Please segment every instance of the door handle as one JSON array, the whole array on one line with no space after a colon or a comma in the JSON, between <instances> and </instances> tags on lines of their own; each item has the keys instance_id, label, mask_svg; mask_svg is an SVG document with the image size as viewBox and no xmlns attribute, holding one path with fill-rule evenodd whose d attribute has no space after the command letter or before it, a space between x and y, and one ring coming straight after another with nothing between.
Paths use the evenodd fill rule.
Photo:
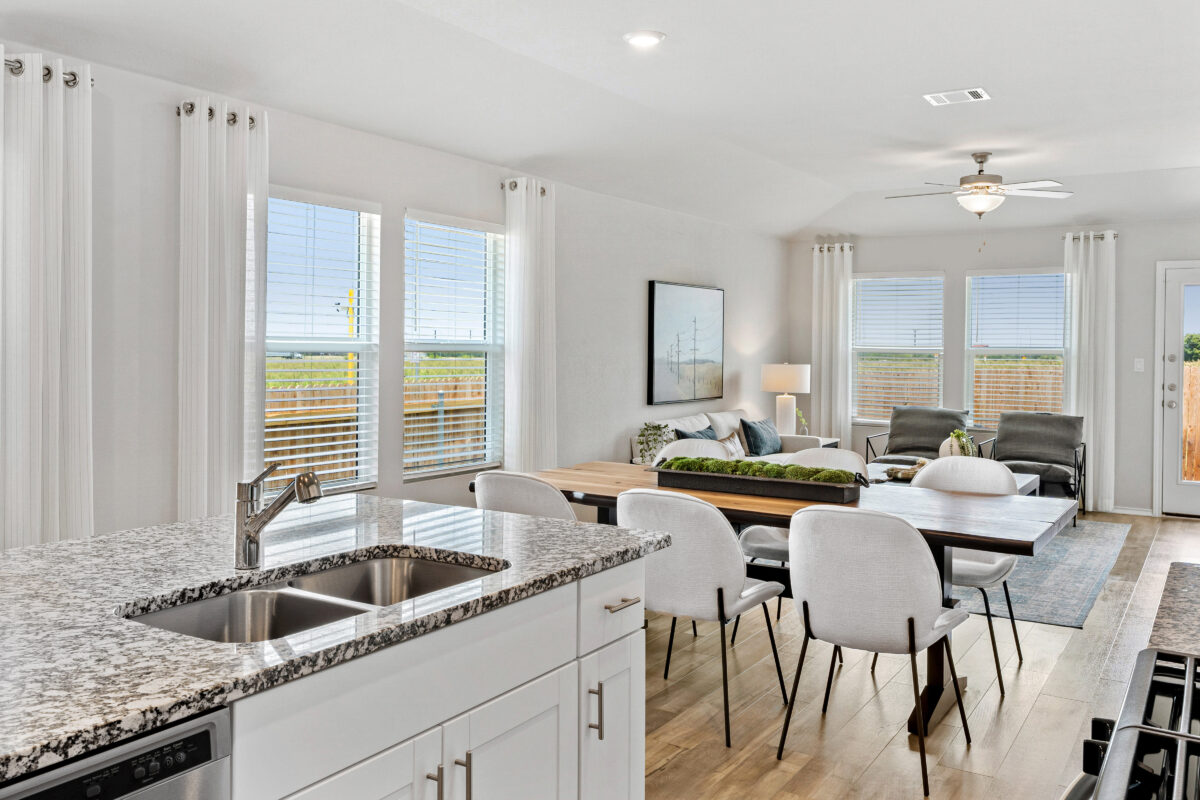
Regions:
<instances>
[{"instance_id":1,"label":"door handle","mask_svg":"<svg viewBox=\"0 0 1200 800\"><path fill-rule=\"evenodd\" d=\"M624 598L624 596L619 604L607 604L603 607L610 613L615 613L635 605L641 602L641 597Z\"/></svg>"},{"instance_id":2,"label":"door handle","mask_svg":"<svg viewBox=\"0 0 1200 800\"><path fill-rule=\"evenodd\" d=\"M437 785L436 800L444 800L444 766L439 763L436 774L432 773L427 773L426 777L430 780L435 781Z\"/></svg>"},{"instance_id":3,"label":"door handle","mask_svg":"<svg viewBox=\"0 0 1200 800\"><path fill-rule=\"evenodd\" d=\"M467 750L465 754L465 760L455 759L454 763L465 768L465 777L466 781L465 788L465 800L472 800L472 750Z\"/></svg>"},{"instance_id":4,"label":"door handle","mask_svg":"<svg viewBox=\"0 0 1200 800\"><path fill-rule=\"evenodd\" d=\"M597 702L598 710L597 723L589 723L589 728L597 730L599 741L604 741L604 684L601 680L597 685L598 689L589 689L589 694L597 696Z\"/></svg>"}]
</instances>

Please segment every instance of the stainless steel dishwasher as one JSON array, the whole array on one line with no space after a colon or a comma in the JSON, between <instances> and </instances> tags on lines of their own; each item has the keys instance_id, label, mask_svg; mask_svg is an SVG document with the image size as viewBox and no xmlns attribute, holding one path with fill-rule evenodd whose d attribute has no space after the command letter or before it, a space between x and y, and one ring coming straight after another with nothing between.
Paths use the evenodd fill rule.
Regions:
<instances>
[{"instance_id":1,"label":"stainless steel dishwasher","mask_svg":"<svg viewBox=\"0 0 1200 800\"><path fill-rule=\"evenodd\" d=\"M0 788L0 800L112 800L116 798L143 800L229 800L231 791L230 754L231 741L229 711L221 709L56 766Z\"/></svg>"}]
</instances>

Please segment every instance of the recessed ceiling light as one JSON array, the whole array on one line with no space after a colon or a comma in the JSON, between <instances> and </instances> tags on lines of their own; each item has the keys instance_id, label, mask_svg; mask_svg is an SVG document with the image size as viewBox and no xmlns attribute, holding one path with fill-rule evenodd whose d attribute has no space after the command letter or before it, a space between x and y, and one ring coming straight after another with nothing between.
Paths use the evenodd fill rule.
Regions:
<instances>
[{"instance_id":1,"label":"recessed ceiling light","mask_svg":"<svg viewBox=\"0 0 1200 800\"><path fill-rule=\"evenodd\" d=\"M648 49L656 46L662 42L666 37L665 33L649 30L639 30L625 34L623 38L630 45L640 49Z\"/></svg>"}]
</instances>

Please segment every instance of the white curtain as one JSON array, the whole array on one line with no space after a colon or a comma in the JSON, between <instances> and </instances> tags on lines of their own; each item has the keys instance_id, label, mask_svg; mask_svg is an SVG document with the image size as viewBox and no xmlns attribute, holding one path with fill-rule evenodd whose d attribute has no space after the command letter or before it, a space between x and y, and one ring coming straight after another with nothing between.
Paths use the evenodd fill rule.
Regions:
<instances>
[{"instance_id":1,"label":"white curtain","mask_svg":"<svg viewBox=\"0 0 1200 800\"><path fill-rule=\"evenodd\" d=\"M0 421L3 508L0 548L89 536L93 530L91 354L92 215L91 72L89 65L68 64L36 54L6 53L0 46L0 58L20 61L20 67L4 68L0 91L0 152Z\"/></svg>"},{"instance_id":2,"label":"white curtain","mask_svg":"<svg viewBox=\"0 0 1200 800\"><path fill-rule=\"evenodd\" d=\"M848 242L813 246L812 332L812 410L814 435L840 438L842 448L852 448L850 405L850 300L853 248Z\"/></svg>"},{"instance_id":3,"label":"white curtain","mask_svg":"<svg viewBox=\"0 0 1200 800\"><path fill-rule=\"evenodd\" d=\"M557 466L555 331L554 196L553 187L531 178L514 178L505 182L506 210L504 388L504 468L517 471L532 471Z\"/></svg>"},{"instance_id":4,"label":"white curtain","mask_svg":"<svg viewBox=\"0 0 1200 800\"><path fill-rule=\"evenodd\" d=\"M1071 326L1068 395L1072 413L1083 417L1083 439L1086 444L1087 470L1087 510L1112 511L1114 504L1115 467L1116 309L1116 232L1110 230L1102 232L1068 233L1065 237L1064 263L1071 294Z\"/></svg>"},{"instance_id":5,"label":"white curtain","mask_svg":"<svg viewBox=\"0 0 1200 800\"><path fill-rule=\"evenodd\" d=\"M262 374L267 192L267 122L265 113L199 96L181 103L179 444L178 513L181 520L226 512L232 507L234 484L262 465Z\"/></svg>"}]
</instances>

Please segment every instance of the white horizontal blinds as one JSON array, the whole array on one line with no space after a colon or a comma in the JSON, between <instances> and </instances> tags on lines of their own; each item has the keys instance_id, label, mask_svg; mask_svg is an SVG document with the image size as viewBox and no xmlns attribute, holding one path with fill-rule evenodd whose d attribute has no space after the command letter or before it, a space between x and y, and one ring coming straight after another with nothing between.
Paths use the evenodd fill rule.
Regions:
<instances>
[{"instance_id":1,"label":"white horizontal blinds","mask_svg":"<svg viewBox=\"0 0 1200 800\"><path fill-rule=\"evenodd\" d=\"M1066 277L1063 273L972 276L968 277L967 368L971 389L971 405L975 426L995 429L1002 411L1040 411L1061 413L1064 407L1065 375L1065 347L1068 322L1068 303Z\"/></svg>"},{"instance_id":2,"label":"white horizontal blinds","mask_svg":"<svg viewBox=\"0 0 1200 800\"><path fill-rule=\"evenodd\" d=\"M858 278L854 280L851 314L851 341L853 357L852 413L853 419L867 421L887 421L894 406L940 406L943 364L943 281L941 277Z\"/></svg>"},{"instance_id":3,"label":"white horizontal blinds","mask_svg":"<svg viewBox=\"0 0 1200 800\"><path fill-rule=\"evenodd\" d=\"M438 221L410 215L406 220L405 293L404 434L404 474L411 475L500 462L502 449L503 413L503 234L484 226Z\"/></svg>"},{"instance_id":4,"label":"white horizontal blinds","mask_svg":"<svg viewBox=\"0 0 1200 800\"><path fill-rule=\"evenodd\" d=\"M314 469L328 489L373 483L377 479L379 358L379 218L378 214L272 197L268 207L264 462L282 464L267 486L275 490L300 471Z\"/></svg>"}]
</instances>

